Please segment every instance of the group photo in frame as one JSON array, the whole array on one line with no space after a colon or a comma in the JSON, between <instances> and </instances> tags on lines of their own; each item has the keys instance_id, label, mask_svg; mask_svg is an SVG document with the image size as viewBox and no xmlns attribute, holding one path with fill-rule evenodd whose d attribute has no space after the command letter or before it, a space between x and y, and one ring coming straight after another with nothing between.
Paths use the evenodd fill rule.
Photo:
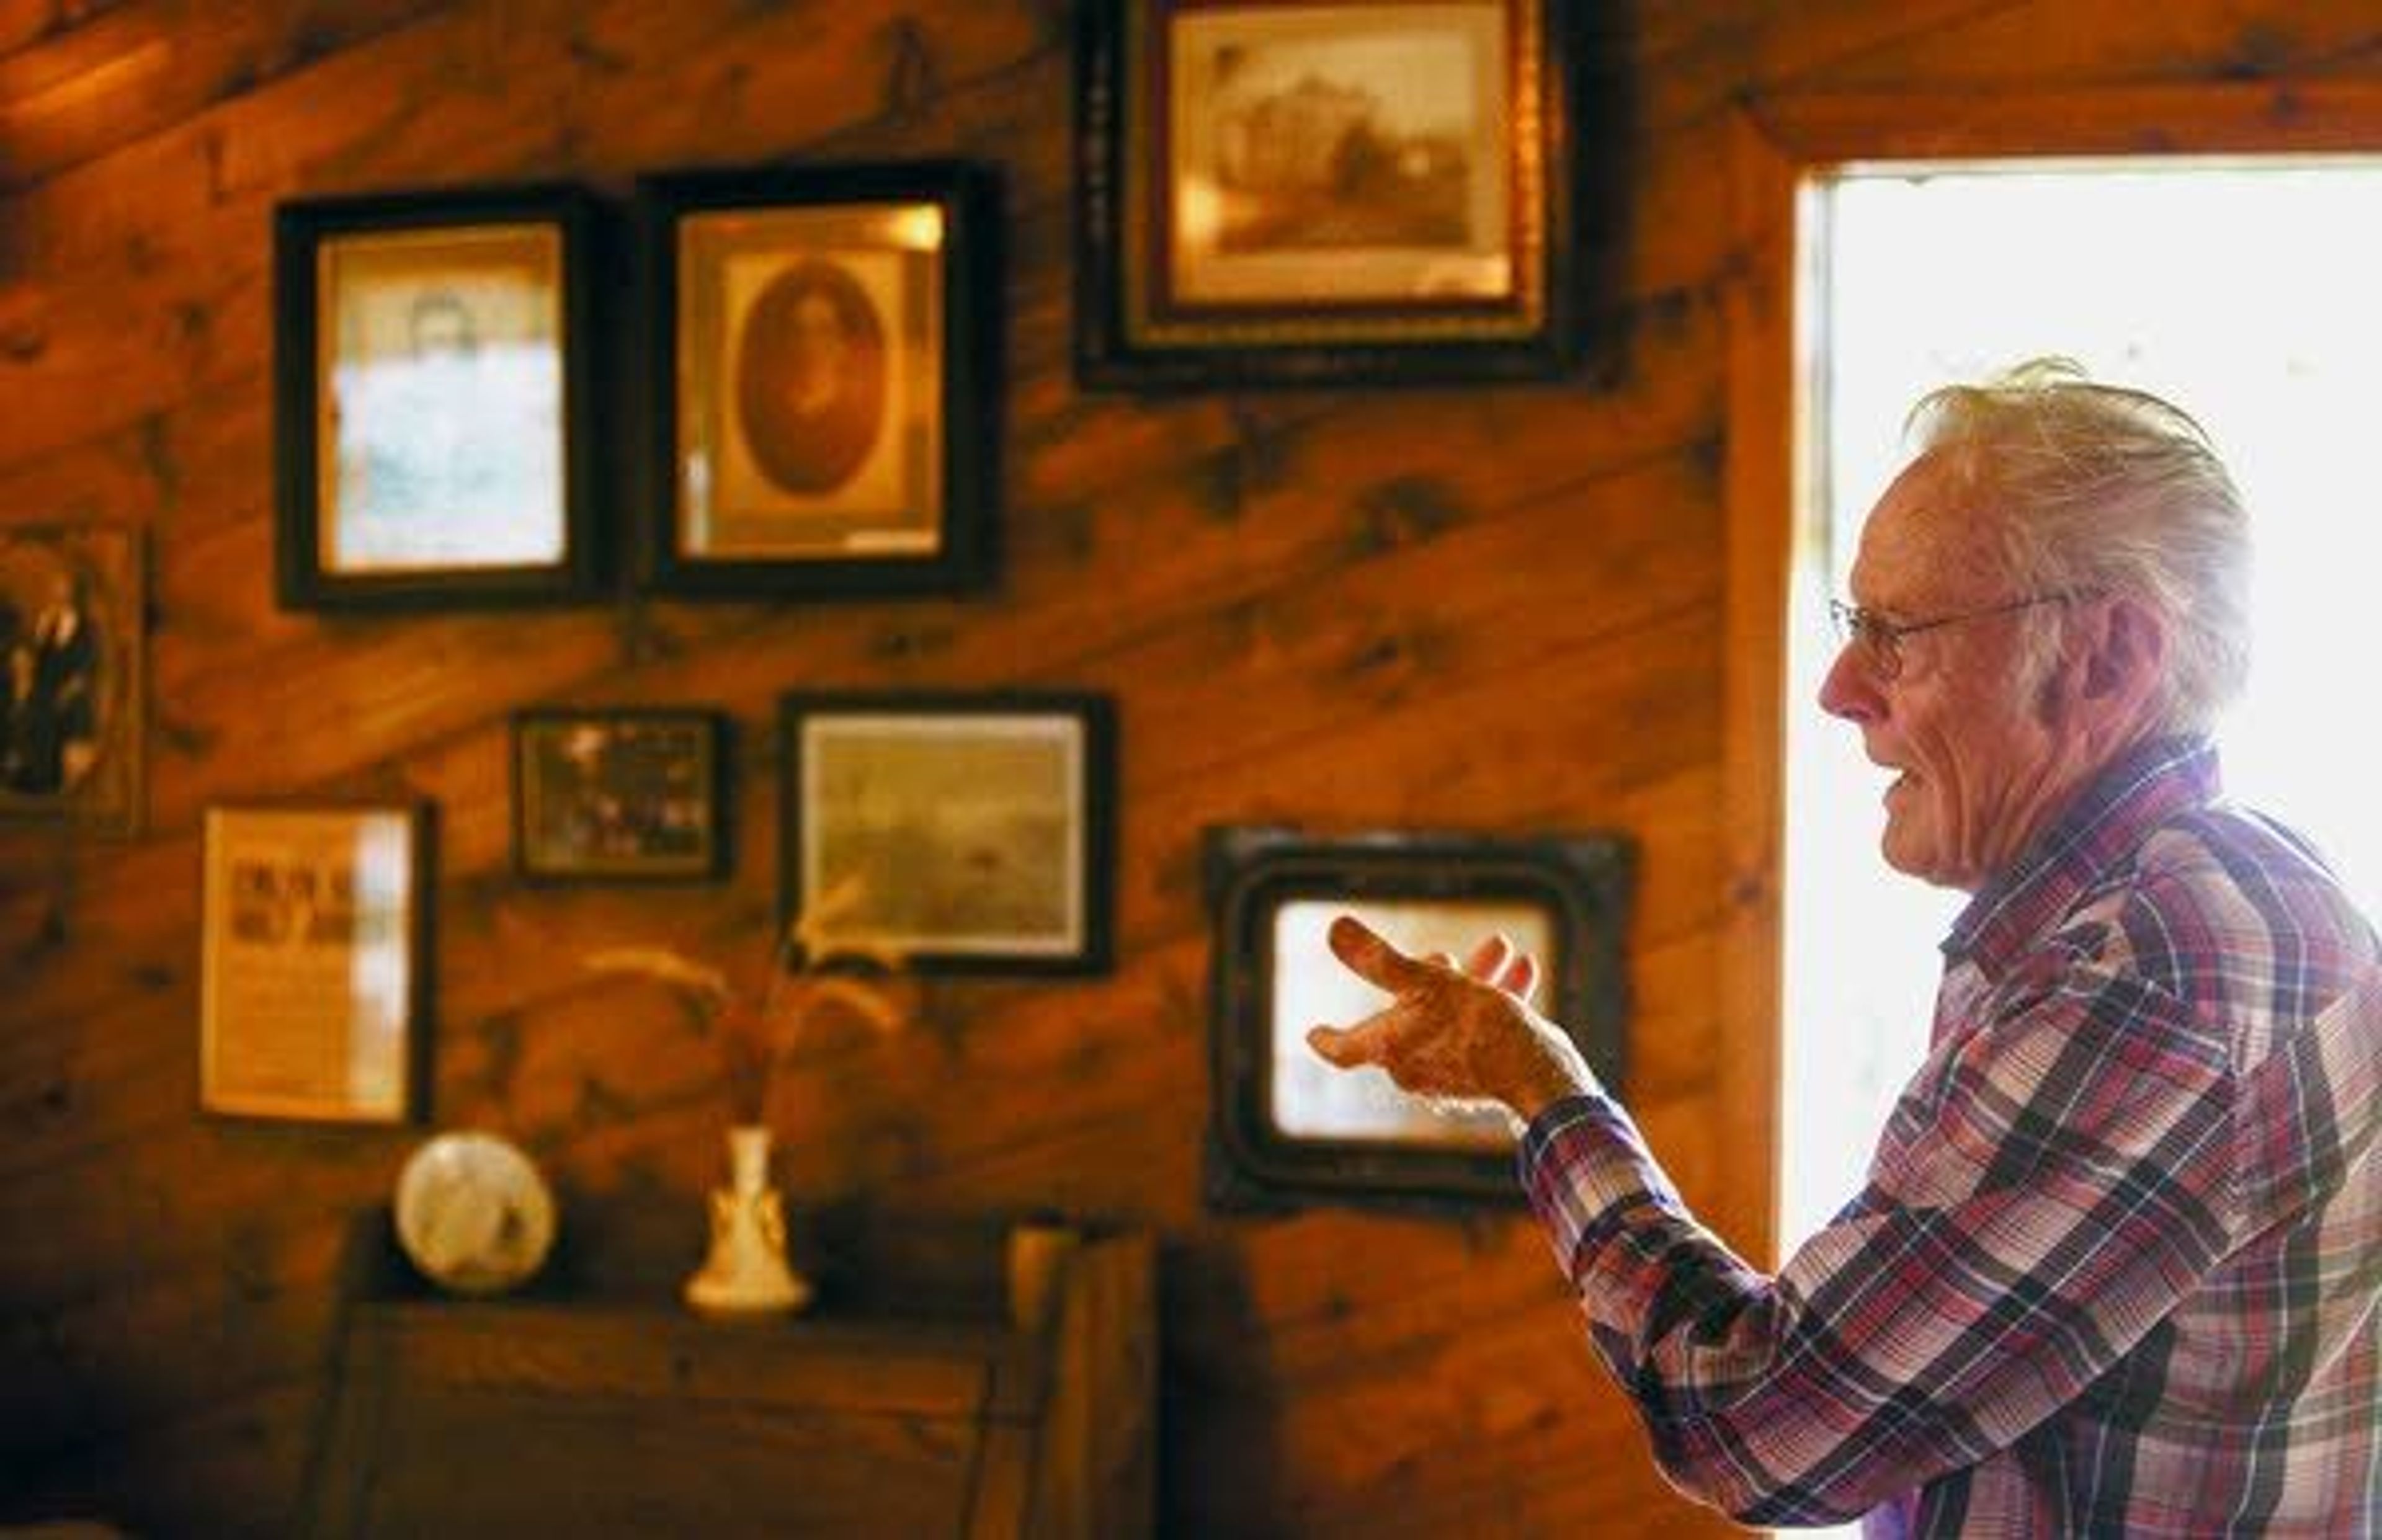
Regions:
<instances>
[{"instance_id":1,"label":"group photo in frame","mask_svg":"<svg viewBox=\"0 0 2382 1540\"><path fill-rule=\"evenodd\" d=\"M419 1115L424 1082L435 814L427 804L217 806L205 810L203 836L200 1085L202 1110L230 1116L332 1122L402 1123Z\"/></svg>"},{"instance_id":2,"label":"group photo in frame","mask_svg":"<svg viewBox=\"0 0 2382 1540\"><path fill-rule=\"evenodd\" d=\"M112 835L133 834L141 822L144 788L146 540L136 525L43 522L0 525L0 825L54 825Z\"/></svg>"},{"instance_id":3,"label":"group photo in frame","mask_svg":"<svg viewBox=\"0 0 2382 1540\"><path fill-rule=\"evenodd\" d=\"M599 337L594 305L597 204L576 188L532 187L342 197L286 202L276 212L276 583L285 608L431 607L595 597L603 575L596 388Z\"/></svg>"},{"instance_id":4,"label":"group photo in frame","mask_svg":"<svg viewBox=\"0 0 2382 1540\"><path fill-rule=\"evenodd\" d=\"M1110 967L1114 849L1114 711L1107 697L1082 693L995 692L795 693L780 699L780 929L801 920L811 935L899 957L920 972L1067 974L1101 972Z\"/></svg>"},{"instance_id":5,"label":"group photo in frame","mask_svg":"<svg viewBox=\"0 0 2382 1540\"><path fill-rule=\"evenodd\" d=\"M862 595L964 592L988 578L996 488L999 188L989 168L958 161L681 172L640 178L635 201L650 305L648 394L656 446L641 563L646 586L669 593Z\"/></svg>"},{"instance_id":6,"label":"group photo in frame","mask_svg":"<svg viewBox=\"0 0 2382 1540\"><path fill-rule=\"evenodd\" d=\"M1077 370L1087 385L1155 387L1550 378L1578 361L1575 220L1580 177L1566 0L1322 0L1289 6L1259 0L1107 0L1081 7L1078 42Z\"/></svg>"},{"instance_id":7,"label":"group photo in frame","mask_svg":"<svg viewBox=\"0 0 2382 1540\"><path fill-rule=\"evenodd\" d=\"M511 724L515 866L520 875L532 880L704 880L725 873L729 845L726 830L727 723L721 713L701 708L536 708L516 714Z\"/></svg>"},{"instance_id":8,"label":"group photo in frame","mask_svg":"<svg viewBox=\"0 0 2382 1540\"><path fill-rule=\"evenodd\" d=\"M1466 957L1484 936L1499 934L1538 959L1542 978L1533 1005L1568 1032L1601 1081L1618 1094L1625 1082L1624 938L1632 879L1631 849L1618 835L1583 833L1519 837L1395 829L1321 836L1272 826L1222 826L1205 831L1202 862L1212 918L1210 1200L1220 1207L1279 1207L1314 1201L1362 1204L1517 1203L1512 1174L1516 1134L1502 1106L1447 1105L1405 1094L1377 1067L1342 1071L1315 1055L1305 1035L1316 1024L1353 1025L1386 1004L1388 998L1338 962L1325 939L1334 918L1352 914L1408 955Z\"/></svg>"}]
</instances>

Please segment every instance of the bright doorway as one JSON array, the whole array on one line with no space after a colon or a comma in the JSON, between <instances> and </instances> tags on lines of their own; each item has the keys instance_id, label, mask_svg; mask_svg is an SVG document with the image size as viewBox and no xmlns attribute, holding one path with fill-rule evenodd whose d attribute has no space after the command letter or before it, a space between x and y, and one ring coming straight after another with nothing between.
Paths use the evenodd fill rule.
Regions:
<instances>
[{"instance_id":1,"label":"bright doorway","mask_svg":"<svg viewBox=\"0 0 2382 1540\"><path fill-rule=\"evenodd\" d=\"M2256 653L2250 695L2221 731L2229 789L2312 834L2374 911L2382 881L2382 728L2366 703L2364 667L2382 653L2382 157L2093 163L2033 161L1847 168L1811 185L1804 257L1812 356L1823 361L1802 451L1813 471L1815 563L1839 593L1862 515L1902 458L1902 414L1929 387L2048 352L2074 357L2096 376L2158 390L2200 419L2240 481L2258 532ZM1788 618L1779 1239L1784 1255L1858 1190L1876 1131L1924 1047L1939 939L1961 900L1891 874L1877 857L1883 776L1860 756L1857 732L1821 715L1812 700L1831 655L1820 584L1797 583Z\"/></svg>"}]
</instances>

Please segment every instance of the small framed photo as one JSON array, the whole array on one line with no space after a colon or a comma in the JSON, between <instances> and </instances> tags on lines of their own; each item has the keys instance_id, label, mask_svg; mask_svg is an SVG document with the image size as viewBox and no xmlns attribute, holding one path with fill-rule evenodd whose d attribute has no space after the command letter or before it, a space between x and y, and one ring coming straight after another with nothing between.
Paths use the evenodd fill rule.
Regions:
<instances>
[{"instance_id":1,"label":"small framed photo","mask_svg":"<svg viewBox=\"0 0 2382 1540\"><path fill-rule=\"evenodd\" d=\"M892 951L923 972L1093 973L1110 966L1113 848L1114 722L1106 697L1066 693L905 694L790 694L782 698L781 921L802 917L818 935Z\"/></svg>"},{"instance_id":2,"label":"small framed photo","mask_svg":"<svg viewBox=\"0 0 2382 1540\"><path fill-rule=\"evenodd\" d=\"M698 709L538 710L519 713L513 719L514 846L517 870L526 878L553 880L706 879L719 876L726 867L726 723L718 713Z\"/></svg>"},{"instance_id":3,"label":"small framed photo","mask_svg":"<svg viewBox=\"0 0 2382 1540\"><path fill-rule=\"evenodd\" d=\"M1516 1131L1503 1107L1452 1106L1406 1094L1379 1068L1340 1070L1317 1057L1304 1037L1315 1024L1351 1025L1381 1008L1386 997L1339 962L1325 941L1332 919L1350 913L1409 954L1465 957L1487 935L1501 934L1539 960L1542 981L1533 1005L1569 1032L1600 1078L1617 1090L1623 1082L1624 935L1632 870L1628 847L1616 836L1588 834L1521 837L1395 830L1324 837L1271 826L1210 828L1202 853L1213 922L1209 1198L1220 1207L1280 1207L1313 1201L1396 1204L1521 1202L1513 1169Z\"/></svg>"},{"instance_id":4,"label":"small framed photo","mask_svg":"<svg viewBox=\"0 0 2382 1540\"><path fill-rule=\"evenodd\" d=\"M652 298L651 384L658 441L643 559L649 587L680 594L896 594L964 592L988 577L996 492L994 407L1002 390L998 360L997 189L989 170L956 161L664 174L639 181L639 224Z\"/></svg>"},{"instance_id":5,"label":"small framed photo","mask_svg":"<svg viewBox=\"0 0 2382 1540\"><path fill-rule=\"evenodd\" d=\"M1567 0L1102 0L1079 10L1076 362L1086 385L1154 387L1356 384L1553 377L1578 360L1574 220L1581 176L1575 135Z\"/></svg>"},{"instance_id":6,"label":"small framed photo","mask_svg":"<svg viewBox=\"0 0 2382 1540\"><path fill-rule=\"evenodd\" d=\"M596 464L596 202L577 189L527 188L298 201L280 204L276 218L276 575L279 602L288 608L424 607L596 598L602 576Z\"/></svg>"},{"instance_id":7,"label":"small framed photo","mask_svg":"<svg viewBox=\"0 0 2382 1540\"><path fill-rule=\"evenodd\" d=\"M145 542L141 530L130 525L34 522L0 526L0 825L64 825L114 836L134 833L141 821L143 792Z\"/></svg>"},{"instance_id":8,"label":"small framed photo","mask_svg":"<svg viewBox=\"0 0 2382 1540\"><path fill-rule=\"evenodd\" d=\"M434 813L427 805L215 807L205 812L203 832L201 1099L203 1110L228 1115L333 1122L398 1123L418 1115L424 1078Z\"/></svg>"}]
</instances>

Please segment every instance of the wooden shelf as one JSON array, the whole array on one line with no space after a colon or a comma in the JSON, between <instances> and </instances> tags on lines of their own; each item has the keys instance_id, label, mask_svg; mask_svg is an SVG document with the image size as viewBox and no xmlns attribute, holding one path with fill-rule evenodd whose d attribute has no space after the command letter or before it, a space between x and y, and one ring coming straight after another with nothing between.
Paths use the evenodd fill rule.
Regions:
<instances>
[{"instance_id":1,"label":"wooden shelf","mask_svg":"<svg viewBox=\"0 0 2382 1540\"><path fill-rule=\"evenodd\" d=\"M775 1534L1146 1535L1154 1524L1156 1326L1152 1241L1146 1232L1085 1233L1063 1265L1051 1320L1039 1330L1013 1325L1001 1298L904 1314L902 1295L858 1288L841 1307L789 1318L714 1321L660 1302L550 1297L477 1302L432 1297L399 1275L366 1265L347 1312L309 1487L310 1529L316 1534Z\"/></svg>"}]
</instances>

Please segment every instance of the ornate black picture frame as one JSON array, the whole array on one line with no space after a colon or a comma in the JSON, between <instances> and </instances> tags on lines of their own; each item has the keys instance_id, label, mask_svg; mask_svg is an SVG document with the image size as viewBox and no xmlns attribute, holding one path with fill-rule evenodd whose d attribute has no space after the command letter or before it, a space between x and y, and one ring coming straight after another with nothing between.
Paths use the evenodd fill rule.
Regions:
<instances>
[{"instance_id":1,"label":"ornate black picture frame","mask_svg":"<svg viewBox=\"0 0 2382 1540\"><path fill-rule=\"evenodd\" d=\"M689 596L847 596L960 593L983 585L992 573L998 483L1001 189L989 167L955 160L677 172L640 178L635 201L647 314L645 374L651 440L640 554L641 583L655 592Z\"/></svg>"},{"instance_id":2,"label":"ornate black picture frame","mask_svg":"<svg viewBox=\"0 0 2382 1540\"><path fill-rule=\"evenodd\" d=\"M1154 388L1544 379L1567 373L1580 358L1575 224L1582 177L1568 0L1454 0L1423 7L1391 0L1323 0L1291 7L1252 0L1091 0L1078 14L1076 363L1085 385Z\"/></svg>"},{"instance_id":3,"label":"ornate black picture frame","mask_svg":"<svg viewBox=\"0 0 2382 1540\"><path fill-rule=\"evenodd\" d=\"M1116 776L1116 713L1109 697L1081 692L794 692L780 698L780 928L801 919L812 937L892 954L923 973L1092 974L1111 967Z\"/></svg>"},{"instance_id":4,"label":"ornate black picture frame","mask_svg":"<svg viewBox=\"0 0 2382 1540\"><path fill-rule=\"evenodd\" d=\"M606 577L603 482L595 458L604 428L599 393L604 345L595 309L602 216L591 194L561 185L307 199L279 204L275 220L276 593L284 608L322 610L457 607L596 599Z\"/></svg>"},{"instance_id":5,"label":"ornate black picture frame","mask_svg":"<svg viewBox=\"0 0 2382 1540\"><path fill-rule=\"evenodd\" d=\"M1406 1095L1378 1069L1341 1071L1320 1059L1303 1039L1314 1024L1352 1025L1384 1001L1336 961L1323 937L1333 916L1353 913L1406 951L1464 956L1483 935L1500 931L1540 959L1543 978L1535 1005L1569 1032L1599 1076L1616 1092L1623 1085L1626 995L1623 946L1634 863L1628 845L1617 835L1569 834L1529 837L1394 830L1321 837L1280 827L1232 826L1207 830L1202 856L1212 918L1210 1202L1220 1208L1284 1207L1312 1202L1413 1206L1519 1204L1511 1118L1499 1107L1443 1109Z\"/></svg>"}]
</instances>

